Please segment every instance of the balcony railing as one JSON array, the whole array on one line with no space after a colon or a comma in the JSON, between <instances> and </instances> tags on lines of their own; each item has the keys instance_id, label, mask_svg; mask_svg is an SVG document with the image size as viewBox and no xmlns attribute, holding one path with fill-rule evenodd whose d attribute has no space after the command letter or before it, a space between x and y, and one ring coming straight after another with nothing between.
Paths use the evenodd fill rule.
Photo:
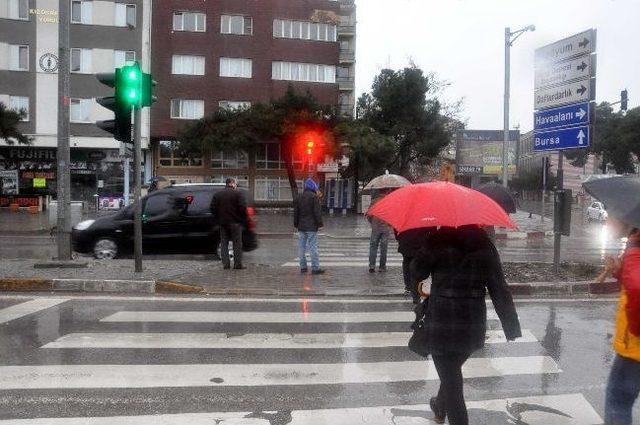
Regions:
<instances>
[{"instance_id":1,"label":"balcony railing","mask_svg":"<svg viewBox=\"0 0 640 425\"><path fill-rule=\"evenodd\" d=\"M354 104L340 104L339 107L340 115L352 117L354 116Z\"/></svg>"},{"instance_id":2,"label":"balcony railing","mask_svg":"<svg viewBox=\"0 0 640 425\"><path fill-rule=\"evenodd\" d=\"M340 62L346 63L344 62L350 63L355 61L355 51L350 49L341 49L340 52Z\"/></svg>"},{"instance_id":3,"label":"balcony railing","mask_svg":"<svg viewBox=\"0 0 640 425\"><path fill-rule=\"evenodd\" d=\"M338 27L338 35L355 35L356 31L356 27L355 22L341 22Z\"/></svg>"},{"instance_id":4,"label":"balcony railing","mask_svg":"<svg viewBox=\"0 0 640 425\"><path fill-rule=\"evenodd\" d=\"M354 77L337 77L337 82L339 86L339 89L345 91L350 91L355 90L355 81Z\"/></svg>"}]
</instances>

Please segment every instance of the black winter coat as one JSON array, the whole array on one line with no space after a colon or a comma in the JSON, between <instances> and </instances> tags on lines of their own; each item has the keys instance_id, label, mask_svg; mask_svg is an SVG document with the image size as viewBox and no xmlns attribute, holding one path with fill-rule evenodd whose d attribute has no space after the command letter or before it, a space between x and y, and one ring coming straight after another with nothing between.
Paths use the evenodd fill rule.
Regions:
<instances>
[{"instance_id":1,"label":"black winter coat","mask_svg":"<svg viewBox=\"0 0 640 425\"><path fill-rule=\"evenodd\" d=\"M431 292L428 303L428 319L426 324L429 334L431 354L470 353L484 346L486 331L486 308L485 297L488 292L500 320L507 339L512 340L521 336L520 325L511 294L505 281L498 252L484 231L476 227L465 227L457 229L440 229L429 236L426 246L419 251L412 264L413 273L420 281L432 275Z\"/></svg>"},{"instance_id":2,"label":"black winter coat","mask_svg":"<svg viewBox=\"0 0 640 425\"><path fill-rule=\"evenodd\" d=\"M247 203L243 193L240 190L228 187L215 193L211 202L211 212L217 225L222 225L239 224L246 225L248 220L247 211Z\"/></svg>"},{"instance_id":3,"label":"black winter coat","mask_svg":"<svg viewBox=\"0 0 640 425\"><path fill-rule=\"evenodd\" d=\"M305 189L303 193L298 198L294 206L294 227L300 231L305 232L317 232L319 228L323 226L320 203L318 197L314 191L310 189Z\"/></svg>"}]
</instances>

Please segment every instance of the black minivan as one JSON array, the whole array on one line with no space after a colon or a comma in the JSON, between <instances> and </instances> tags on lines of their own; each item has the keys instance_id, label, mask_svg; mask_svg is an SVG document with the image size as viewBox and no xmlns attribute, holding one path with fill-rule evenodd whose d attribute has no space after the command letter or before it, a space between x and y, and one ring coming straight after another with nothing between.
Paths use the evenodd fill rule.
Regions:
<instances>
[{"instance_id":1,"label":"black minivan","mask_svg":"<svg viewBox=\"0 0 640 425\"><path fill-rule=\"evenodd\" d=\"M143 249L145 253L173 252L172 253L212 252L218 235L214 230L214 220L209 208L214 194L226 186L222 184L178 184L154 192L142 198L142 221ZM133 222L134 210L132 204L119 212L92 220L83 221L74 227L72 233L73 249L80 253L90 253L98 259L111 259L133 250ZM245 231L255 244L255 226L253 209L249 208L250 223ZM248 245L245 250L252 250Z\"/></svg>"}]
</instances>

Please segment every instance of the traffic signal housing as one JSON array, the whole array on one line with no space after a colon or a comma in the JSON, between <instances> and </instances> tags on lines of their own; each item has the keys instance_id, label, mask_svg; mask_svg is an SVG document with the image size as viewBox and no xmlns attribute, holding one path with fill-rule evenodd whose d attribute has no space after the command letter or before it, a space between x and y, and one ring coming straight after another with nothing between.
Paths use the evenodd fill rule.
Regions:
<instances>
[{"instance_id":1,"label":"traffic signal housing","mask_svg":"<svg viewBox=\"0 0 640 425\"><path fill-rule=\"evenodd\" d=\"M97 121L96 125L103 130L112 134L116 140L126 143L132 143L131 132L132 134L131 112L132 106L119 100L117 93L118 72L119 68L113 73L101 73L96 75L96 78L103 84L112 88L116 88L116 92L114 96L100 97L96 99L97 103L106 108L114 112L114 119Z\"/></svg>"},{"instance_id":2,"label":"traffic signal housing","mask_svg":"<svg viewBox=\"0 0 640 425\"><path fill-rule=\"evenodd\" d=\"M622 110L626 111L628 107L628 92L626 88L625 90L621 91L621 100L620 102L621 106L621 110Z\"/></svg>"}]
</instances>

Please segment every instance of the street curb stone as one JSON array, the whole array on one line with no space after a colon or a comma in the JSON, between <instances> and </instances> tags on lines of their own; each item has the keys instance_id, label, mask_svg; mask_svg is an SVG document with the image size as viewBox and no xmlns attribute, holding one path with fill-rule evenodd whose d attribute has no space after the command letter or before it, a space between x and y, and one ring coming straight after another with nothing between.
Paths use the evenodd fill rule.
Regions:
<instances>
[{"instance_id":1,"label":"street curb stone","mask_svg":"<svg viewBox=\"0 0 640 425\"><path fill-rule=\"evenodd\" d=\"M67 279L66 279L0 279L0 292L86 292L91 293L108 292L112 293L171 294L236 295L289 296L301 295L296 291L292 291L263 288L246 289L242 288L222 288L206 289L201 286L168 281L138 280ZM620 284L612 279L601 283L591 281L510 283L508 285L512 294L516 296L559 296L568 297L582 295L601 295L614 294L620 292ZM375 293L365 291L341 291L340 296L381 296L402 295L401 290L397 293ZM307 291L304 295L330 296L335 294L327 294L323 292L311 293Z\"/></svg>"}]
</instances>

